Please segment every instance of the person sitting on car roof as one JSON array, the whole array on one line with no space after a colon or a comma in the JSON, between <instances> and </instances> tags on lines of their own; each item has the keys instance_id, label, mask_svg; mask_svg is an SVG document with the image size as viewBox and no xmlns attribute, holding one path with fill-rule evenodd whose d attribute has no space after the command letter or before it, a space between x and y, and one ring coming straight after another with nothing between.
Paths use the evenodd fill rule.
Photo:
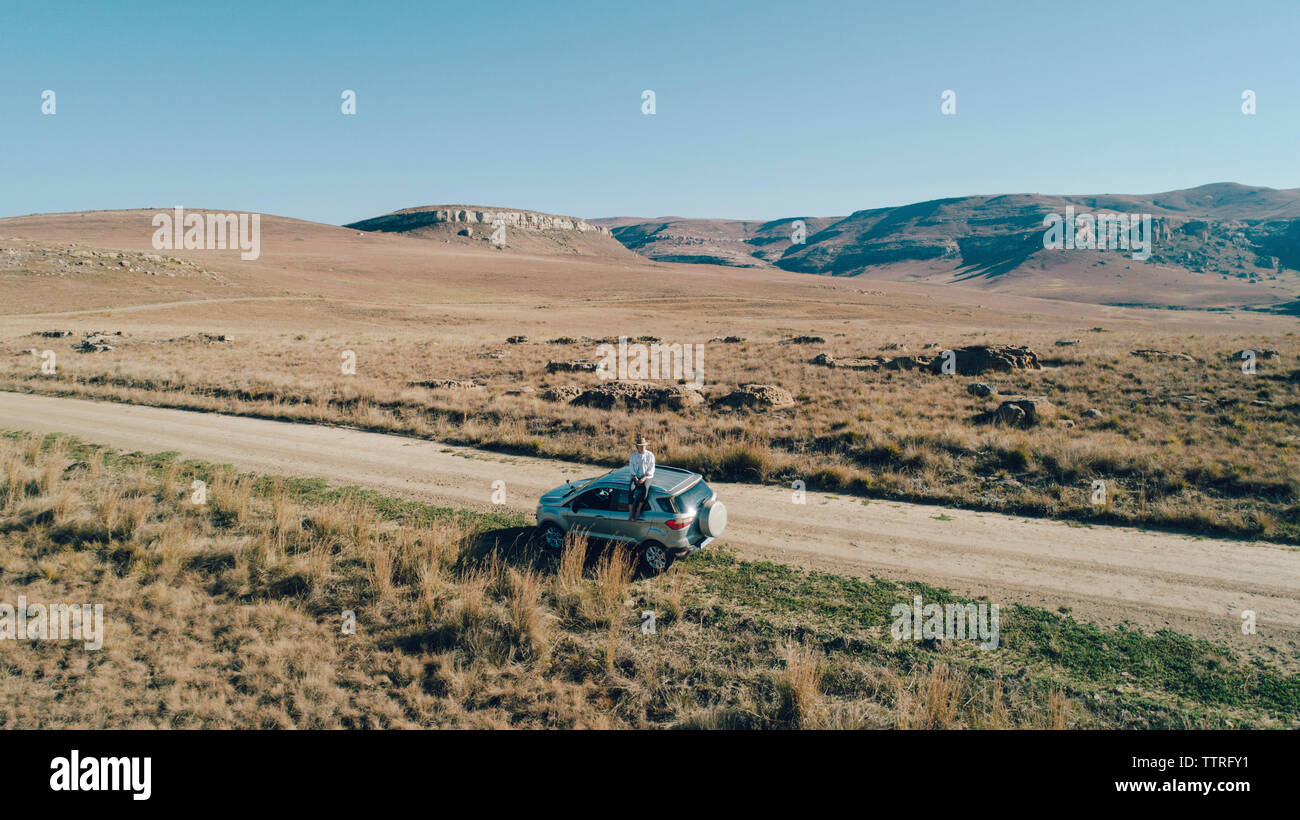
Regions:
<instances>
[{"instance_id":1,"label":"person sitting on car roof","mask_svg":"<svg viewBox=\"0 0 1300 820\"><path fill-rule=\"evenodd\" d=\"M648 497L649 483L654 474L655 466L655 458L652 452L648 450L648 443L643 435L638 437L635 443L636 451L630 455L629 466L631 475L630 492L629 520L635 520L639 518L644 509Z\"/></svg>"}]
</instances>

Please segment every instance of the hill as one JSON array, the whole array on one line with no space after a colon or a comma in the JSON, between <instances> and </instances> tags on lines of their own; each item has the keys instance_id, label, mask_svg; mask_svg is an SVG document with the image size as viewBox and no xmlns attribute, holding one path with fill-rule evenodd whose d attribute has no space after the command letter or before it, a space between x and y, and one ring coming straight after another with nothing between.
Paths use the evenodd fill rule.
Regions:
<instances>
[{"instance_id":1,"label":"hill","mask_svg":"<svg viewBox=\"0 0 1300 820\"><path fill-rule=\"evenodd\" d=\"M967 285L1025 295L1099 303L1162 306L1276 305L1294 300L1300 278L1300 189L1281 190L1218 182L1196 188L1146 195L1059 196L1020 194L959 197L861 211L842 217L792 217L768 221L714 219L590 220L605 227L628 248L658 261L693 262L756 268L774 267L804 273ZM1150 258L1137 260L1129 250L1044 250L1044 217L1052 213L1064 215L1070 207L1077 213L1150 214L1152 219ZM805 241L794 241L795 220L805 223Z\"/></svg>"},{"instance_id":2,"label":"hill","mask_svg":"<svg viewBox=\"0 0 1300 820\"><path fill-rule=\"evenodd\" d=\"M394 233L461 246L487 246L498 250L538 254L584 255L624 258L628 256L626 249L613 239L609 229L574 217L554 215L535 211L460 205L431 205L404 209L380 216L348 224L347 228L370 232Z\"/></svg>"}]
</instances>

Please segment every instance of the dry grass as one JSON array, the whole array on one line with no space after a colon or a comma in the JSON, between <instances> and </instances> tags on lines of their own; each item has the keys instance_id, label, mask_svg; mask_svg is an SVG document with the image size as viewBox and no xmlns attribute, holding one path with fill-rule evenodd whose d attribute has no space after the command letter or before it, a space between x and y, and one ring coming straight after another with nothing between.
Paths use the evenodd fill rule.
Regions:
<instances>
[{"instance_id":1,"label":"dry grass","mask_svg":"<svg viewBox=\"0 0 1300 820\"><path fill-rule=\"evenodd\" d=\"M792 579L800 598L781 587L792 570L720 558L681 562L664 577L637 579L625 550L595 550L577 536L556 556L518 534L518 523L443 512L392 499L236 475L161 458L128 457L10 435L0 441L0 599L105 604L104 648L91 653L68 641L7 641L0 656L0 723L13 727L539 727L920 728L1181 725L1188 717L1153 703L1170 683L1153 680L1138 698L1095 707L1081 694L1098 685L1083 677L1063 685L1024 674L990 676L976 667L1027 668L1026 655L947 651L941 656L874 638L871 617L858 613L862 583L825 576ZM1196 720L1240 719L1234 707L1193 703ZM882 619L897 596L885 584L872 591ZM209 503L192 503L191 481L208 479ZM643 635L640 612L657 612L657 631ZM1008 634L1008 642L1034 648L1030 634ZM1294 684L1259 681L1266 694ZM1206 687L1196 682L1178 690L1190 697ZM845 613L830 627L821 610ZM66 465L50 480L51 464Z\"/></svg>"},{"instance_id":2,"label":"dry grass","mask_svg":"<svg viewBox=\"0 0 1300 820\"><path fill-rule=\"evenodd\" d=\"M652 436L659 461L697 469L716 479L789 483L802 479L807 487L1047 516L1154 525L1300 542L1300 444L1294 431L1300 411L1299 347L1294 333L1273 337L1232 332L1174 333L1146 329L1099 332L1077 327L970 330L879 329L878 324L849 322L828 336L823 345L780 345L781 330L742 344L706 344L709 397L749 382L784 384L798 399L796 408L762 413L710 410L607 410L549 402L540 397L547 386L597 384L593 373L545 373L548 359L595 359L593 343L500 345L453 338L433 345L418 336L276 338L199 348L133 347L93 357L68 353L56 377L40 376L24 360L0 360L0 386L301 421L343 423L464 444L609 464L621 462L628 438L640 431ZM952 378L909 372L866 372L812 365L809 360L823 350L837 357L926 352L975 343L1030 344L1050 365L1041 371ZM975 422L975 416L998 402L967 394L966 385L978 379L1004 394L1044 395L1056 405L1061 422L1021 431ZM355 349L363 365L353 377L324 371L321 350ZM1231 353L1244 348L1277 348L1279 357L1259 361L1256 375L1245 376ZM434 374L484 385L473 389L430 389L407 384ZM1189 353L1199 361L1149 361L1128 354L1139 347ZM1090 503L1093 480L1106 481L1109 499L1101 508ZM211 488L239 514L238 487ZM1081 339L1070 348L1053 345L1063 335ZM487 357L508 347L502 359Z\"/></svg>"}]
</instances>

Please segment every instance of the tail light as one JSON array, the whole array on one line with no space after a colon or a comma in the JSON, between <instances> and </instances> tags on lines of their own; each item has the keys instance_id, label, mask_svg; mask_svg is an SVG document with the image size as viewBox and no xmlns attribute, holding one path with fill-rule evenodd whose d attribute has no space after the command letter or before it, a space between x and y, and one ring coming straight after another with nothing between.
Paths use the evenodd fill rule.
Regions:
<instances>
[{"instance_id":1,"label":"tail light","mask_svg":"<svg viewBox=\"0 0 1300 820\"><path fill-rule=\"evenodd\" d=\"M684 520L668 520L666 523L669 528L675 530L680 530L690 526L694 519L692 517Z\"/></svg>"}]
</instances>

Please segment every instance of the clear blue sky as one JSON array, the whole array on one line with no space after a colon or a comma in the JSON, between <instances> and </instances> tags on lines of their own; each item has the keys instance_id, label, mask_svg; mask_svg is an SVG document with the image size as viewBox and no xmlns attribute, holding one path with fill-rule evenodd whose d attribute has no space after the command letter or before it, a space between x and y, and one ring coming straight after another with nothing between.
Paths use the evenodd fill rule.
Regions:
<instances>
[{"instance_id":1,"label":"clear blue sky","mask_svg":"<svg viewBox=\"0 0 1300 820\"><path fill-rule=\"evenodd\" d=\"M249 210L341 223L415 205L453 202L517 207L582 216L665 215L762 218L845 214L864 208L981 192L1146 193L1219 181L1300 188L1300 2L1272 2L841 2L407 2L80 2L0 0L0 215L110 208L191 206ZM940 115L940 93L957 91L957 115ZM340 114L342 90L357 91L357 115ZM41 91L57 92L57 114L41 115ZM1241 114L1242 90L1256 91L1258 114ZM641 114L642 89L657 93L657 114Z\"/></svg>"}]
</instances>

